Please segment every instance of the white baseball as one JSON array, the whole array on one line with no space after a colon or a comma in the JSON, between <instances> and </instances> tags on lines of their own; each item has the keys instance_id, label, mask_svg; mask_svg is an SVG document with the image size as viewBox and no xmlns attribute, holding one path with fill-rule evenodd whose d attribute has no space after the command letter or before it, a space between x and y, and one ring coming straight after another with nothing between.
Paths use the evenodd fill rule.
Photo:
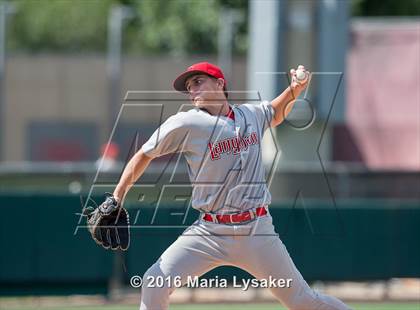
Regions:
<instances>
[{"instance_id":1,"label":"white baseball","mask_svg":"<svg viewBox=\"0 0 420 310\"><path fill-rule=\"evenodd\" d=\"M296 76L297 80L304 80L306 77L306 72L304 70L300 69L299 69L297 70L296 71Z\"/></svg>"}]
</instances>

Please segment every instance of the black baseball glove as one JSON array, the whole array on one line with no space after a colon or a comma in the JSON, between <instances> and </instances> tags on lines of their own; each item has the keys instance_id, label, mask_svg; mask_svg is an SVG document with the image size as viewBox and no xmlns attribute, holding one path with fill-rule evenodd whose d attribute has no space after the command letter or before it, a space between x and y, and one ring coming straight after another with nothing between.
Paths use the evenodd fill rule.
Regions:
<instances>
[{"instance_id":1,"label":"black baseball glove","mask_svg":"<svg viewBox=\"0 0 420 310\"><path fill-rule=\"evenodd\" d=\"M106 193L106 199L100 206L95 209L93 207L89 207L84 210L83 214L87 216L87 226L95 242L106 249L119 250L117 249L127 250L129 246L130 242L129 219L129 215L126 209L120 206L116 199L110 193Z\"/></svg>"}]
</instances>

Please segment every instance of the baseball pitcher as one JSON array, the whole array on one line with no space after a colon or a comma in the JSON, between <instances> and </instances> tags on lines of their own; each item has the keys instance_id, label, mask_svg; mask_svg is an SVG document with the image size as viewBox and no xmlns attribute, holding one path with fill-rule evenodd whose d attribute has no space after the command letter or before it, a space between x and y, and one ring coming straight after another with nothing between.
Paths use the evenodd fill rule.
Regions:
<instances>
[{"instance_id":1,"label":"baseball pitcher","mask_svg":"<svg viewBox=\"0 0 420 310\"><path fill-rule=\"evenodd\" d=\"M112 195L90 217L93 236L97 242L107 248L126 249L129 243L129 232L123 228L128 226L128 214L121 206L128 191L143 173L154 158L174 152L182 152L186 159L192 187L192 207L201 212L198 220L184 231L178 238L144 274L140 310L166 310L169 306L169 297L176 287L166 280L161 286L150 286L147 279L178 279L181 284L186 284L189 277L200 276L219 266L225 265L236 266L246 271L259 280L270 279L291 279L288 287L269 287L276 299L289 309L304 310L340 310L349 309L344 303L333 297L322 294L311 289L298 271L274 228L269 210L271 196L266 183L261 151L261 142L265 131L282 123L293 107L295 100L307 85L310 75L303 66L290 70L291 84L274 100L257 104L230 105L228 100L227 83L220 68L207 62L201 62L193 65L175 79L173 85L176 90L188 95L195 108L185 112L180 112L168 118L132 158L127 165ZM101 221L108 225L108 230L100 231ZM110 222L117 224L109 229Z\"/></svg>"}]
</instances>

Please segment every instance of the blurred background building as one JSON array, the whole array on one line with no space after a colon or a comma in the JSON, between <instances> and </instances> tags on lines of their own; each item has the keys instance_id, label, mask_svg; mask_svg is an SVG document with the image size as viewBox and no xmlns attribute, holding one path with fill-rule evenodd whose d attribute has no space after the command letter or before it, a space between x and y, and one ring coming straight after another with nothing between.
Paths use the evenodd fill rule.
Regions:
<instances>
[{"instance_id":1,"label":"blurred background building","mask_svg":"<svg viewBox=\"0 0 420 310\"><path fill-rule=\"evenodd\" d=\"M5 62L2 68L2 108L1 157L3 162L20 161L93 161L98 154L99 146L109 137L111 125L127 91L140 90L145 91L170 90L173 77L188 64L205 59L221 64L229 77L230 91L258 90L264 99L270 99L284 89L288 81L284 73L301 63L306 65L314 74L309 97L317 112L313 139L317 140L333 102L333 94L338 90L320 151L325 161L359 162L370 168L419 170L418 113L419 21L415 18L350 18L354 15L376 14L369 1L222 1L174 1L162 11L162 1L14 1L2 2ZM283 154L284 160L313 160L302 144L295 144L291 153ZM285 149L295 138L284 125L278 131L280 146ZM296 105L296 118L304 120L312 114L303 103ZM405 14L416 12L415 1L403 1L400 6ZM137 123L148 125L147 115ZM109 92L116 86L117 96ZM389 13L397 13L390 4Z\"/></svg>"},{"instance_id":2,"label":"blurred background building","mask_svg":"<svg viewBox=\"0 0 420 310\"><path fill-rule=\"evenodd\" d=\"M313 74L308 91L297 103L288 120L265 136L264 156L272 183L273 208L282 213L293 209L300 200L321 199L321 208L342 203L344 222L349 219L352 240L336 244L337 253L321 272L312 266L316 261L303 246L312 245L320 261L329 247L315 246L311 237L316 234L312 228L302 233L289 227L297 237L290 250L308 264L306 271L312 280L365 280L395 277L419 277L418 229L420 193L420 2L416 0L277 0L172 0L36 0L0 0L0 192L17 215L35 213L34 200L48 212L44 220L49 225L64 222L47 220L48 216L59 211L70 225L77 225L73 210L80 211L79 198L92 190L95 184L101 185L92 194L103 194L105 184L116 182L125 163L158 126L163 107L166 118L188 101L172 91L172 80L191 63L206 60L219 64L225 70L234 104L244 100L271 99L288 86L288 69L303 63ZM94 270L91 277L77 269L101 260L89 242L77 240L60 226L57 233L75 247L82 247L92 255L89 262L83 256L69 262L68 275L59 264L50 266L47 262L59 260L44 243L44 238L61 251L71 251L38 226L24 255L12 250L0 258L0 291L7 291L12 283L43 283L49 289L57 283L107 281L110 276ZM145 182L149 182L167 168L166 162L175 158L165 157L154 161ZM102 154L108 154L112 163L105 174L98 170ZM15 263L15 257L33 257L39 258L12 269L6 266ZM315 227L335 227L321 209L323 225ZM135 252L127 260L132 269L141 253ZM346 270L333 264L336 258L348 266ZM294 223L299 226L310 216L306 213ZM127 103L142 102L143 108L134 108ZM388 257L377 265L378 252ZM180 171L180 180L185 181L185 164ZM103 147L109 144L114 146L106 152ZM9 232L3 226L1 238ZM378 246L369 255L373 243ZM26 222L25 230L33 226Z\"/></svg>"},{"instance_id":3,"label":"blurred background building","mask_svg":"<svg viewBox=\"0 0 420 310\"><path fill-rule=\"evenodd\" d=\"M123 115L113 136L111 132L127 91L172 91L171 84L174 77L189 64L205 59L222 65L229 79L229 90L241 92L259 93L262 99L271 99L288 85L287 71L299 64L305 64L314 74L305 100L300 100L286 122L273 131L276 143L265 143L265 157L268 167L279 149L280 154L275 168L279 170L322 170L320 159L325 165L366 170L397 171L420 171L419 96L419 6L417 1L404 1L397 5L392 1L235 1L223 0L201 1L132 1L128 0L84 1L1 1L0 72L0 118L1 122L0 143L1 169L11 172L17 167L24 168L18 162L45 163L86 163L95 161L100 154L100 146L110 139L121 147L118 159L123 162L127 159L134 132L140 133L140 142L144 142L158 125L150 110L133 115ZM166 103L167 115L176 112L177 105Z\"/></svg>"}]
</instances>

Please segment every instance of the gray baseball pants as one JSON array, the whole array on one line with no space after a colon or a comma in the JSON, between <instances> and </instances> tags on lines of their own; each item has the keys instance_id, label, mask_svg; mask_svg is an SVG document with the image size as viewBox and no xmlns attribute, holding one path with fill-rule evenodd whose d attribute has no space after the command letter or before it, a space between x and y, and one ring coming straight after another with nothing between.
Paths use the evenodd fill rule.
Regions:
<instances>
[{"instance_id":1,"label":"gray baseball pants","mask_svg":"<svg viewBox=\"0 0 420 310\"><path fill-rule=\"evenodd\" d=\"M199 220L189 227L178 238L144 274L140 310L167 310L169 306L169 296L175 290L174 285L167 285L166 280L161 287L148 287L147 278L152 278L162 277L163 279L180 277L182 284L187 283L188 276L200 276L219 266L226 265L236 266L246 271L258 279L266 279L270 277L276 279L292 279L290 287L275 287L269 288L273 295L287 308L293 310L346 310L350 308L336 298L315 291L310 288L297 269L289 255L287 250L275 231L270 214L256 218L253 222L240 225L231 225L211 223Z\"/></svg>"}]
</instances>

